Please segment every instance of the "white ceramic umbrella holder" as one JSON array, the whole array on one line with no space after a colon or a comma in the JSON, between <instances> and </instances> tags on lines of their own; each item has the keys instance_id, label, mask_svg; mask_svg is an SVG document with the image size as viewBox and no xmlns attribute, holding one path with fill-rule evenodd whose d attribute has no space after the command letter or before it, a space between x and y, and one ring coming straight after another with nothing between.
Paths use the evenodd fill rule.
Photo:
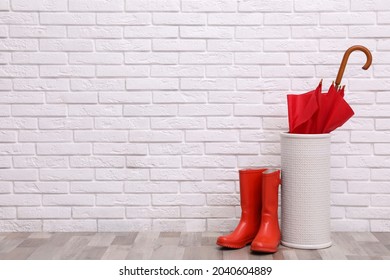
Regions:
<instances>
[{"instance_id":1,"label":"white ceramic umbrella holder","mask_svg":"<svg viewBox=\"0 0 390 280\"><path fill-rule=\"evenodd\" d=\"M281 199L281 216L282 244L288 247L304 249L319 249L328 247L332 244L330 236L330 134L299 134L281 133L281 162L282 176Z\"/></svg>"}]
</instances>

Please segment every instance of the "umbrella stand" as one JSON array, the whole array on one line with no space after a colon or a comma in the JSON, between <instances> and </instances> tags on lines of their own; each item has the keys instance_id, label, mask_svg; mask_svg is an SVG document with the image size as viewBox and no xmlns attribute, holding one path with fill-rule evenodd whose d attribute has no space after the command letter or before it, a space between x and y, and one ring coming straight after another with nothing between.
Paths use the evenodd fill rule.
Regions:
<instances>
[{"instance_id":1,"label":"umbrella stand","mask_svg":"<svg viewBox=\"0 0 390 280\"><path fill-rule=\"evenodd\" d=\"M304 249L322 249L332 245L330 230L330 156L331 136L330 132L345 123L353 114L353 110L344 99L344 89L339 87L349 57L352 52L359 50L366 54L367 60L363 67L366 71L370 66L372 61L372 56L369 50L362 46L352 46L345 53L340 66L335 83L330 88L327 93L322 93L321 84L314 90L304 94L287 96L290 132L281 132L281 162L282 176L281 199L281 216L282 244L288 247Z\"/></svg>"}]
</instances>

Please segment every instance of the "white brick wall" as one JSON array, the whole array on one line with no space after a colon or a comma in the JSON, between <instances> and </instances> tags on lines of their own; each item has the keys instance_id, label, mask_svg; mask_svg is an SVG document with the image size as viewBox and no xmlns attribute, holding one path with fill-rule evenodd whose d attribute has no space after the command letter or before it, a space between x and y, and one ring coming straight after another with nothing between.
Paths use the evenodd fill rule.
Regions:
<instances>
[{"instance_id":1,"label":"white brick wall","mask_svg":"<svg viewBox=\"0 0 390 280\"><path fill-rule=\"evenodd\" d=\"M322 77L328 86L335 78L344 50L355 43L367 46L373 53L373 66L367 71L360 70L365 58L360 52L352 54L342 82L347 87L346 98L355 110L355 117L332 135L332 230L373 231L390 231L390 18L390 6L387 0L311 0L0 0L0 231L136 231L140 230L185 231L227 231L234 228L240 215L238 173L239 168L266 166L280 167L279 132L287 129L286 94L304 92L315 87Z\"/></svg>"}]
</instances>

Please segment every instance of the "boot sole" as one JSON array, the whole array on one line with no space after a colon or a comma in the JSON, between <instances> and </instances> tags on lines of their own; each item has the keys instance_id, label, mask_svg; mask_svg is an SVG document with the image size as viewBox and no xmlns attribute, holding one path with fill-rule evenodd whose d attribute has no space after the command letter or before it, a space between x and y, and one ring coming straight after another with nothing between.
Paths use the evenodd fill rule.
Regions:
<instances>
[{"instance_id":1,"label":"boot sole","mask_svg":"<svg viewBox=\"0 0 390 280\"><path fill-rule=\"evenodd\" d=\"M277 248L251 248L252 251L255 252L273 253L277 252Z\"/></svg>"},{"instance_id":2,"label":"boot sole","mask_svg":"<svg viewBox=\"0 0 390 280\"><path fill-rule=\"evenodd\" d=\"M253 240L253 239L247 242L242 243L244 244L238 244L240 245L226 243L216 242L217 245L228 248L235 249L239 249L244 247L250 244Z\"/></svg>"}]
</instances>

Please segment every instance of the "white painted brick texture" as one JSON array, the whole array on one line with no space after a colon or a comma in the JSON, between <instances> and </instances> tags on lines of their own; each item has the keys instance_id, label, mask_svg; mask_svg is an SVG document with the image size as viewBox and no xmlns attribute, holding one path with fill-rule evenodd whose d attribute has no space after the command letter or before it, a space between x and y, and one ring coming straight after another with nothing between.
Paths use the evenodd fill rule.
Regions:
<instances>
[{"instance_id":1,"label":"white painted brick texture","mask_svg":"<svg viewBox=\"0 0 390 280\"><path fill-rule=\"evenodd\" d=\"M279 132L288 130L286 93L302 93L315 87L321 78L327 86L335 78L344 50L355 43L365 45L373 52L373 66L367 71L360 70L365 58L360 52L352 54L342 82L346 85L346 98L355 111L355 116L332 136L331 229L338 231L390 231L390 6L388 1L345 0L313 1L295 0L42 0L0 0L0 231L228 231L234 228L240 216L238 170L242 168L265 166L280 167L280 147Z\"/></svg>"}]
</instances>

